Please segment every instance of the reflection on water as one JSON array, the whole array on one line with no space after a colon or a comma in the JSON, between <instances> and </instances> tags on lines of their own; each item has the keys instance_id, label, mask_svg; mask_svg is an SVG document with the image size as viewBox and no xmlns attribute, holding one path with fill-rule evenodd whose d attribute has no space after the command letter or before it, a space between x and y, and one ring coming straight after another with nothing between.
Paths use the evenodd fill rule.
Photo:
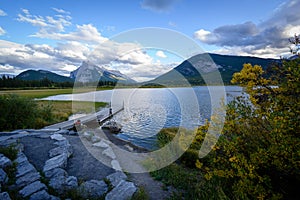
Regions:
<instances>
[{"instance_id":1,"label":"reflection on water","mask_svg":"<svg viewBox=\"0 0 300 200\"><path fill-rule=\"evenodd\" d=\"M128 140L137 145L150 149L155 149L156 134L163 128L168 127L176 127L181 126L189 129L193 129L204 123L205 119L209 119L212 111L211 105L218 106L220 102L211 102L211 97L214 99L227 98L227 102L233 99L233 97L241 95L242 91L242 88L235 86L226 86L226 93L225 97L223 96L222 87L214 86L210 94L207 87L203 86L197 86L199 87L187 88L171 88L149 89L120 89L101 91L70 95L59 95L46 98L48 100L71 100L90 101L111 102L113 108L120 108L124 104L125 110L114 116L114 119L123 126L122 132L117 137Z\"/></svg>"}]
</instances>

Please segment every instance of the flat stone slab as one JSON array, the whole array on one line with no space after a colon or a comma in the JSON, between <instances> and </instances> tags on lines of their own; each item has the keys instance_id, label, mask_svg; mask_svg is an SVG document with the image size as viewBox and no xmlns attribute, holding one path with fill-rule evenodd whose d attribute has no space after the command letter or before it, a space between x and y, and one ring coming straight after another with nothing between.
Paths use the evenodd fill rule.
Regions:
<instances>
[{"instance_id":1,"label":"flat stone slab","mask_svg":"<svg viewBox=\"0 0 300 200\"><path fill-rule=\"evenodd\" d=\"M84 198L99 198L101 197L107 192L108 188L108 187L104 181L94 180L89 180L91 181L87 181L81 184L79 188L79 192L81 193Z\"/></svg>"},{"instance_id":2,"label":"flat stone slab","mask_svg":"<svg viewBox=\"0 0 300 200\"><path fill-rule=\"evenodd\" d=\"M16 178L18 178L28 173L32 172L36 172L36 169L33 167L34 166L27 161L25 161L23 162L18 164L17 167Z\"/></svg>"},{"instance_id":3,"label":"flat stone slab","mask_svg":"<svg viewBox=\"0 0 300 200\"><path fill-rule=\"evenodd\" d=\"M60 168L54 168L54 169L46 171L45 173L45 177L47 178L51 178L61 176L66 176L68 175L66 171L64 169Z\"/></svg>"},{"instance_id":4,"label":"flat stone slab","mask_svg":"<svg viewBox=\"0 0 300 200\"><path fill-rule=\"evenodd\" d=\"M52 169L57 168L65 168L67 164L67 154L62 154L57 156L56 156L50 159L45 162L45 165L43 169L43 172L45 172Z\"/></svg>"},{"instance_id":5,"label":"flat stone slab","mask_svg":"<svg viewBox=\"0 0 300 200\"><path fill-rule=\"evenodd\" d=\"M21 152L19 152L17 156L17 159L14 161L17 162L19 164L21 164L23 162L28 162L28 160L25 154Z\"/></svg>"},{"instance_id":6,"label":"flat stone slab","mask_svg":"<svg viewBox=\"0 0 300 200\"><path fill-rule=\"evenodd\" d=\"M19 194L23 197L27 197L34 193L35 193L41 190L45 190L46 188L46 186L42 183L39 181L35 181L37 182L34 182L28 185L21 190L20 189Z\"/></svg>"},{"instance_id":7,"label":"flat stone slab","mask_svg":"<svg viewBox=\"0 0 300 200\"><path fill-rule=\"evenodd\" d=\"M91 146L102 148L107 148L110 146L108 144L102 141L95 143Z\"/></svg>"},{"instance_id":8,"label":"flat stone slab","mask_svg":"<svg viewBox=\"0 0 300 200\"><path fill-rule=\"evenodd\" d=\"M131 182L126 181L122 180L117 186L106 195L105 200L126 200L131 198L136 191L137 189L133 183Z\"/></svg>"},{"instance_id":9,"label":"flat stone slab","mask_svg":"<svg viewBox=\"0 0 300 200\"><path fill-rule=\"evenodd\" d=\"M59 200L59 198L54 196L50 195L49 194L46 190L42 190L40 191L35 193L31 195L29 200Z\"/></svg>"},{"instance_id":10,"label":"flat stone slab","mask_svg":"<svg viewBox=\"0 0 300 200\"><path fill-rule=\"evenodd\" d=\"M50 137L51 139L59 141L65 140L67 139L60 134L54 133L56 134L51 135Z\"/></svg>"},{"instance_id":11,"label":"flat stone slab","mask_svg":"<svg viewBox=\"0 0 300 200\"><path fill-rule=\"evenodd\" d=\"M3 168L7 167L8 166L12 165L12 164L11 160L2 154L0 154L0 167Z\"/></svg>"},{"instance_id":12,"label":"flat stone slab","mask_svg":"<svg viewBox=\"0 0 300 200\"><path fill-rule=\"evenodd\" d=\"M118 171L106 177L110 182L113 187L116 187L122 180L126 180L127 178L127 177L122 171Z\"/></svg>"},{"instance_id":13,"label":"flat stone slab","mask_svg":"<svg viewBox=\"0 0 300 200\"><path fill-rule=\"evenodd\" d=\"M118 161L116 160L112 160L111 163L112 168L117 171L121 171L122 169Z\"/></svg>"},{"instance_id":14,"label":"flat stone slab","mask_svg":"<svg viewBox=\"0 0 300 200\"><path fill-rule=\"evenodd\" d=\"M15 185L16 183L17 188L20 188L25 187L25 186L30 184L40 179L40 174L37 172L32 172L28 173L18 178L17 179Z\"/></svg>"},{"instance_id":15,"label":"flat stone slab","mask_svg":"<svg viewBox=\"0 0 300 200\"><path fill-rule=\"evenodd\" d=\"M116 157L116 156L111 147L109 147L103 151L102 154L107 156L112 159L115 159Z\"/></svg>"}]
</instances>

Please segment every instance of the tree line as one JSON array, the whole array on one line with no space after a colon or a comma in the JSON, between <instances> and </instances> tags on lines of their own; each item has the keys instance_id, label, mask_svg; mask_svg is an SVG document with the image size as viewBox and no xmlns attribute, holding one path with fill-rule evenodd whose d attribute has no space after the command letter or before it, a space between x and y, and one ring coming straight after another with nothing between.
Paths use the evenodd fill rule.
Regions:
<instances>
[{"instance_id":1,"label":"tree line","mask_svg":"<svg viewBox=\"0 0 300 200\"><path fill-rule=\"evenodd\" d=\"M74 86L74 82L56 82L51 80L47 78L44 78L40 80L25 80L19 79L15 77L13 78L5 76L1 76L3 77L0 77L0 88L70 88ZM97 85L98 87L109 86L116 86L117 82L109 81L101 81L101 80L97 82L92 82L86 83L76 82L76 86L78 87L89 86L93 86Z\"/></svg>"}]
</instances>

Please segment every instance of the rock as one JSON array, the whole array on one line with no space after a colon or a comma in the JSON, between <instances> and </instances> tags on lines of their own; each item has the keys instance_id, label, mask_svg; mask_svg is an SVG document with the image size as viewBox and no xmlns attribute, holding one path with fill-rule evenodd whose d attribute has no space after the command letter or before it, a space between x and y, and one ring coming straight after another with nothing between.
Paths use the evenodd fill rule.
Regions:
<instances>
[{"instance_id":1,"label":"rock","mask_svg":"<svg viewBox=\"0 0 300 200\"><path fill-rule=\"evenodd\" d=\"M0 154L0 168L4 168L8 166L11 166L12 164L11 160L6 157L2 154Z\"/></svg>"},{"instance_id":2,"label":"rock","mask_svg":"<svg viewBox=\"0 0 300 200\"><path fill-rule=\"evenodd\" d=\"M56 176L52 178L51 178L49 182L49 186L50 186L54 189L60 194L62 194L66 192L68 190L74 189L78 187L78 182L76 177L72 176L67 177L65 176Z\"/></svg>"},{"instance_id":3,"label":"rock","mask_svg":"<svg viewBox=\"0 0 300 200\"><path fill-rule=\"evenodd\" d=\"M18 178L17 179L15 185L16 183L17 188L21 188L40 179L40 174L37 172L31 172L29 173L28 173Z\"/></svg>"},{"instance_id":4,"label":"rock","mask_svg":"<svg viewBox=\"0 0 300 200\"><path fill-rule=\"evenodd\" d=\"M109 144L105 143L102 139L101 141L93 144L92 146L97 147L104 148L108 148L109 146Z\"/></svg>"},{"instance_id":5,"label":"rock","mask_svg":"<svg viewBox=\"0 0 300 200\"><path fill-rule=\"evenodd\" d=\"M109 147L103 151L102 154L107 156L112 159L115 159L116 157L116 156L111 147Z\"/></svg>"},{"instance_id":6,"label":"rock","mask_svg":"<svg viewBox=\"0 0 300 200\"><path fill-rule=\"evenodd\" d=\"M67 139L60 134L54 133L56 134L51 135L50 138L54 140L61 141L65 140Z\"/></svg>"},{"instance_id":7,"label":"rock","mask_svg":"<svg viewBox=\"0 0 300 200\"><path fill-rule=\"evenodd\" d=\"M78 182L77 177L73 176L69 176L65 181L64 186L66 189L67 190L74 189L78 187Z\"/></svg>"},{"instance_id":8,"label":"rock","mask_svg":"<svg viewBox=\"0 0 300 200\"><path fill-rule=\"evenodd\" d=\"M49 156L50 158L54 157L58 155L65 154L67 154L68 159L72 154L73 153L71 145L70 144L65 146L60 146L50 150L49 152Z\"/></svg>"},{"instance_id":9,"label":"rock","mask_svg":"<svg viewBox=\"0 0 300 200\"><path fill-rule=\"evenodd\" d=\"M131 182L126 181L122 180L119 184L106 195L105 200L126 200L131 198L134 193L135 193L137 189L133 183Z\"/></svg>"},{"instance_id":10,"label":"rock","mask_svg":"<svg viewBox=\"0 0 300 200\"><path fill-rule=\"evenodd\" d=\"M43 172L45 172L52 169L57 168L65 168L67 165L67 154L62 154L57 156L56 156L46 161L45 164L44 169L43 167Z\"/></svg>"},{"instance_id":11,"label":"rock","mask_svg":"<svg viewBox=\"0 0 300 200\"><path fill-rule=\"evenodd\" d=\"M91 141L92 137L93 137L93 133L85 132L84 132L82 136L88 140Z\"/></svg>"},{"instance_id":12,"label":"rock","mask_svg":"<svg viewBox=\"0 0 300 200\"><path fill-rule=\"evenodd\" d=\"M11 200L11 199L8 193L6 192L2 192L4 193L0 193L0 199L3 200Z\"/></svg>"},{"instance_id":13,"label":"rock","mask_svg":"<svg viewBox=\"0 0 300 200\"><path fill-rule=\"evenodd\" d=\"M0 184L2 184L7 183L8 179L6 172L1 168L0 169Z\"/></svg>"},{"instance_id":14,"label":"rock","mask_svg":"<svg viewBox=\"0 0 300 200\"><path fill-rule=\"evenodd\" d=\"M27 161L29 160L22 162L17 165L16 178L18 178L28 173L35 172L36 172L36 169L33 167L34 166Z\"/></svg>"},{"instance_id":15,"label":"rock","mask_svg":"<svg viewBox=\"0 0 300 200\"><path fill-rule=\"evenodd\" d=\"M58 131L53 134L59 134L64 135L65 134L69 134L69 130L63 129L62 129Z\"/></svg>"},{"instance_id":16,"label":"rock","mask_svg":"<svg viewBox=\"0 0 300 200\"><path fill-rule=\"evenodd\" d=\"M122 171L122 169L118 161L116 160L112 160L111 163L112 168L116 170L117 171Z\"/></svg>"},{"instance_id":17,"label":"rock","mask_svg":"<svg viewBox=\"0 0 300 200\"><path fill-rule=\"evenodd\" d=\"M114 173L109 175L106 177L110 182L113 187L116 187L122 180L126 180L127 178L127 177L122 171L118 171Z\"/></svg>"},{"instance_id":18,"label":"rock","mask_svg":"<svg viewBox=\"0 0 300 200\"><path fill-rule=\"evenodd\" d=\"M64 153L65 152L63 148L61 147L57 147L55 148L50 150L49 153L49 157L51 158Z\"/></svg>"},{"instance_id":19,"label":"rock","mask_svg":"<svg viewBox=\"0 0 300 200\"><path fill-rule=\"evenodd\" d=\"M91 143L96 143L100 141L102 139L98 136L92 136L91 141L93 142Z\"/></svg>"},{"instance_id":20,"label":"rock","mask_svg":"<svg viewBox=\"0 0 300 200\"><path fill-rule=\"evenodd\" d=\"M19 152L17 156L17 159L14 161L17 162L19 164L26 161L27 163L28 161L28 160L25 154L21 152Z\"/></svg>"},{"instance_id":21,"label":"rock","mask_svg":"<svg viewBox=\"0 0 300 200\"><path fill-rule=\"evenodd\" d=\"M101 197L107 192L108 188L108 187L104 181L94 180L89 180L91 181L87 181L81 184L79 188L79 191L82 195L82 197L87 198L99 198Z\"/></svg>"},{"instance_id":22,"label":"rock","mask_svg":"<svg viewBox=\"0 0 300 200\"><path fill-rule=\"evenodd\" d=\"M78 133L72 130L71 131L70 130L68 134L71 135L78 135Z\"/></svg>"},{"instance_id":23,"label":"rock","mask_svg":"<svg viewBox=\"0 0 300 200\"><path fill-rule=\"evenodd\" d=\"M65 176L57 176L52 178L51 178L49 182L49 186L53 188L54 190L60 194L63 194L65 192L64 187L64 185L66 178Z\"/></svg>"},{"instance_id":24,"label":"rock","mask_svg":"<svg viewBox=\"0 0 300 200\"><path fill-rule=\"evenodd\" d=\"M48 178L50 178L60 176L64 176L66 177L68 175L66 171L64 169L60 168L54 168L54 169L46 171L45 173L45 177Z\"/></svg>"},{"instance_id":25,"label":"rock","mask_svg":"<svg viewBox=\"0 0 300 200\"><path fill-rule=\"evenodd\" d=\"M54 196L50 195L49 194L46 190L42 190L40 191L35 193L31 195L29 200L59 200L59 198Z\"/></svg>"},{"instance_id":26,"label":"rock","mask_svg":"<svg viewBox=\"0 0 300 200\"><path fill-rule=\"evenodd\" d=\"M132 152L134 149L134 148L130 146L127 144L123 146L125 147L130 151Z\"/></svg>"},{"instance_id":27,"label":"rock","mask_svg":"<svg viewBox=\"0 0 300 200\"><path fill-rule=\"evenodd\" d=\"M46 186L42 183L39 181L35 181L37 182L34 182L28 185L21 190L20 189L19 194L23 197L27 197L34 193L35 193L41 190L45 190L46 188Z\"/></svg>"}]
</instances>

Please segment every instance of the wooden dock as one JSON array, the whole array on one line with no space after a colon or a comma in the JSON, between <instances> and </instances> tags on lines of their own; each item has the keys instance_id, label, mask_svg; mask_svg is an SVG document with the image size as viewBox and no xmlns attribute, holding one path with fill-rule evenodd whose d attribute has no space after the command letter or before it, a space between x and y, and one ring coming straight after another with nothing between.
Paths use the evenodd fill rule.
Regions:
<instances>
[{"instance_id":1,"label":"wooden dock","mask_svg":"<svg viewBox=\"0 0 300 200\"><path fill-rule=\"evenodd\" d=\"M102 123L123 110L124 110L124 106L118 109L112 109L112 115L110 115L110 113L109 108L105 108L95 113L91 114L89 114L85 116L70 120L62 122L44 127L44 129L71 129L76 121L79 120L84 124L93 121L97 121L100 123Z\"/></svg>"}]
</instances>

